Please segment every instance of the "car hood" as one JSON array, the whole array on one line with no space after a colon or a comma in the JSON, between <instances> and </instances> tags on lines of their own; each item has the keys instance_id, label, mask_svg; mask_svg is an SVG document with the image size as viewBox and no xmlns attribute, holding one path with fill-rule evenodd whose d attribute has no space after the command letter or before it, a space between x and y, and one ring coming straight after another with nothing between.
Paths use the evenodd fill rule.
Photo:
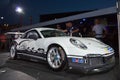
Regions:
<instances>
[{"instance_id":1,"label":"car hood","mask_svg":"<svg viewBox=\"0 0 120 80\"><path fill-rule=\"evenodd\" d=\"M78 55L85 54L83 55L92 54L103 54L110 53L114 53L114 51L109 45L105 44L102 42L94 38L87 38L73 37L53 37L55 38L50 38L56 41L60 41L61 42L65 44L63 45L66 45L69 49L74 50L78 49L77 50L81 53L75 52L74 55ZM83 44L87 46L87 49L85 50L77 47L72 44L71 44L70 40L71 38L74 39L78 40L83 43Z\"/></svg>"},{"instance_id":2,"label":"car hood","mask_svg":"<svg viewBox=\"0 0 120 80\"><path fill-rule=\"evenodd\" d=\"M109 46L104 43L94 38L74 38L72 39L76 39L80 41L87 46L92 46L102 48L108 47Z\"/></svg>"},{"instance_id":3,"label":"car hood","mask_svg":"<svg viewBox=\"0 0 120 80\"><path fill-rule=\"evenodd\" d=\"M109 46L104 43L94 38L84 38L80 37L82 38L78 37L50 37L52 38L48 38L52 40L53 39L55 41L61 41L63 42L67 41L68 42L67 45L70 41L70 39L74 39L78 40L87 46L90 46L102 48L108 47Z\"/></svg>"}]
</instances>

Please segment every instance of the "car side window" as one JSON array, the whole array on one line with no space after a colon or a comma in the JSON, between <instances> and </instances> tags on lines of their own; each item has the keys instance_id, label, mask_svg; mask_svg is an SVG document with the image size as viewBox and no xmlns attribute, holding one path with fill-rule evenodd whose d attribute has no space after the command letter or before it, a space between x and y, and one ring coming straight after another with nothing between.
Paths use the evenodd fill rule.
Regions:
<instances>
[{"instance_id":1,"label":"car side window","mask_svg":"<svg viewBox=\"0 0 120 80\"><path fill-rule=\"evenodd\" d=\"M37 31L33 30L31 31L30 31L24 34L23 37L23 38L28 39L30 39L30 36L36 36L37 38L41 38L41 37L38 33Z\"/></svg>"},{"instance_id":2,"label":"car side window","mask_svg":"<svg viewBox=\"0 0 120 80\"><path fill-rule=\"evenodd\" d=\"M35 37L39 38L38 34L34 31L33 31L31 33L30 31L27 35L27 38L30 39L30 36L37 36Z\"/></svg>"}]
</instances>

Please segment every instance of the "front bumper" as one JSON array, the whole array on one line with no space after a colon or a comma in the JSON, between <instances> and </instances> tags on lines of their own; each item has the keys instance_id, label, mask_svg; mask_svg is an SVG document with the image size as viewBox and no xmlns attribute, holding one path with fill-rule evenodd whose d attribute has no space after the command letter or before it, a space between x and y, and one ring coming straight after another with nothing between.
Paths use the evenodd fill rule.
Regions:
<instances>
[{"instance_id":1,"label":"front bumper","mask_svg":"<svg viewBox=\"0 0 120 80\"><path fill-rule=\"evenodd\" d=\"M71 57L68 58L69 66L70 69L79 69L81 72L86 73L94 73L101 72L109 70L113 67L114 67L115 63L115 59L114 55L110 55L112 56L104 57L86 57L80 58L76 57L78 58L74 57L76 58L73 57L69 58Z\"/></svg>"}]
</instances>

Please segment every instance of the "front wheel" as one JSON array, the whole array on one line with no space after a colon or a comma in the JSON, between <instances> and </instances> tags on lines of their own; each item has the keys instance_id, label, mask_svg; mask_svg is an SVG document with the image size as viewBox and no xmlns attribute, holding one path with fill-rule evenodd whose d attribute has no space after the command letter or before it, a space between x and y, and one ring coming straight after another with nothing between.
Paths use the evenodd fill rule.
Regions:
<instances>
[{"instance_id":1,"label":"front wheel","mask_svg":"<svg viewBox=\"0 0 120 80\"><path fill-rule=\"evenodd\" d=\"M16 49L16 45L12 45L10 49L10 59L17 59L17 54Z\"/></svg>"},{"instance_id":2,"label":"front wheel","mask_svg":"<svg viewBox=\"0 0 120 80\"><path fill-rule=\"evenodd\" d=\"M53 46L49 48L47 54L47 60L48 64L50 67L51 68L56 71L59 71L65 69L67 66L67 60L65 51L63 50L64 49L58 46Z\"/></svg>"}]
</instances>

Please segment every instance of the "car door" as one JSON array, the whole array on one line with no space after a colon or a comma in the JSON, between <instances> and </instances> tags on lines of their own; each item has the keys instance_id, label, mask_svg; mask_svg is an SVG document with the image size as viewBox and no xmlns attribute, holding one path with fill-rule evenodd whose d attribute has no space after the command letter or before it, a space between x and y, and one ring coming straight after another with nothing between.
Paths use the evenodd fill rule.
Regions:
<instances>
[{"instance_id":1,"label":"car door","mask_svg":"<svg viewBox=\"0 0 120 80\"><path fill-rule=\"evenodd\" d=\"M25 47L23 48L25 53L26 54L30 56L42 59L45 59L46 55L45 57L44 50L44 39L42 39L40 35L36 30L32 30L32 31L27 32L23 38L23 40L20 46Z\"/></svg>"},{"instance_id":2,"label":"car door","mask_svg":"<svg viewBox=\"0 0 120 80\"><path fill-rule=\"evenodd\" d=\"M27 52L31 51L33 45L34 48L35 44L35 38L39 38L38 33L35 37L34 35L37 33L36 30L32 30L27 32L22 36L22 38L18 40L20 41L17 48L19 49L17 50L23 53L29 53Z\"/></svg>"},{"instance_id":3,"label":"car door","mask_svg":"<svg viewBox=\"0 0 120 80\"><path fill-rule=\"evenodd\" d=\"M32 55L42 58L42 59L46 57L47 56L43 53L45 53L44 50L44 41L45 41L42 37L41 39L41 35L36 31L32 31L32 35L29 36L31 40L27 46L27 50L30 55Z\"/></svg>"}]
</instances>

